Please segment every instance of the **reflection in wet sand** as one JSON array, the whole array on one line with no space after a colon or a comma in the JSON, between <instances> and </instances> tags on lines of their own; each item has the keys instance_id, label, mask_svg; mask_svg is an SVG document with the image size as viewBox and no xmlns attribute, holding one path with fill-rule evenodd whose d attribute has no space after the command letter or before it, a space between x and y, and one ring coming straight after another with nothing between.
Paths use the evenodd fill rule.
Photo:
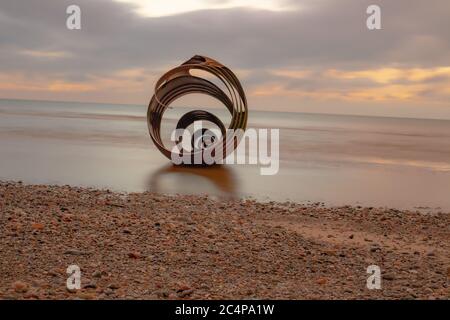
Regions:
<instances>
[{"instance_id":1,"label":"reflection in wet sand","mask_svg":"<svg viewBox=\"0 0 450 320\"><path fill-rule=\"evenodd\" d=\"M167 193L165 192L183 193L187 192L191 193L212 193L216 194L220 197L227 198L233 198L237 197L237 185L234 173L231 167L226 165L204 166L176 166L171 164L163 167L150 175L148 182L148 191L155 192ZM196 190L193 192L192 188L198 188L205 187L205 182L209 182L216 190L205 189L205 192L201 192L201 190ZM164 180L166 180L166 177L171 177L173 184L169 187L163 185Z\"/></svg>"},{"instance_id":2,"label":"reflection in wet sand","mask_svg":"<svg viewBox=\"0 0 450 320\"><path fill-rule=\"evenodd\" d=\"M275 176L261 176L259 166L238 165L207 168L174 167L161 155L150 141L145 116L147 106L129 106L37 101L13 101L0 99L0 180L21 180L27 183L56 184L102 188L128 192L141 192L147 190L170 194L206 194L216 197L250 197L260 200L325 202L330 205L347 205L384 206L414 210L425 207L448 211L450 207L450 121L433 120L321 115L252 111L248 127L280 128L280 171ZM168 139L180 116L187 111L183 107L170 110L162 129L162 136ZM220 109L208 110L226 120L228 115Z\"/></svg>"}]
</instances>

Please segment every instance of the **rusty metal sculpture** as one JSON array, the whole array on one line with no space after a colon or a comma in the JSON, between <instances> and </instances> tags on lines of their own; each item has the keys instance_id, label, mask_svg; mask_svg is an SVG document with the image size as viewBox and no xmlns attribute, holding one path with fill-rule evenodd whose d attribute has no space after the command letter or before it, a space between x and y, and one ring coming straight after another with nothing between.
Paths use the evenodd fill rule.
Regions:
<instances>
[{"instance_id":1,"label":"rusty metal sculpture","mask_svg":"<svg viewBox=\"0 0 450 320\"><path fill-rule=\"evenodd\" d=\"M215 146L219 145L223 146L222 159L235 149L239 141L235 136L230 138L227 132L235 132L239 129L243 131L246 129L248 113L247 102L244 91L238 79L232 71L217 61L207 57L196 55L179 66L168 71L156 82L154 94L148 106L147 121L150 137L162 154L171 160L174 151L167 148L162 141L160 132L162 118L165 111L173 101L187 94L196 93L206 94L221 101L231 114L231 122L227 131L221 120L212 113L201 110L190 111L182 116L177 123L176 129L185 129L197 121L204 121L213 123L220 129L221 137L210 137ZM189 72L194 69L202 70L215 76L224 87L226 92L211 81L195 76ZM203 146L195 146L193 141L191 151L183 150L177 151L178 156L182 155L194 158L195 154L204 152Z\"/></svg>"}]
</instances>

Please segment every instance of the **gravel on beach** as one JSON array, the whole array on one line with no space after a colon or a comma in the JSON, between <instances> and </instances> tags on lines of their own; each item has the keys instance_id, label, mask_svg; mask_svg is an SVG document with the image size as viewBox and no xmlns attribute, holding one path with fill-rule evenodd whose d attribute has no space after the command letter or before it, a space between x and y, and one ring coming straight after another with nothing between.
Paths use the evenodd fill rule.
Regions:
<instances>
[{"instance_id":1,"label":"gravel on beach","mask_svg":"<svg viewBox=\"0 0 450 320\"><path fill-rule=\"evenodd\" d=\"M261 203L251 200L215 200L207 196L169 195L150 193L123 193L66 186L29 185L12 182L0 182L0 299L448 299L450 279L450 214L446 212L420 212L381 208L353 207L327 207L320 203L308 205L291 203ZM67 289L67 267L77 264L81 271L81 289ZM381 289L367 289L367 279L372 275L366 272L370 265L380 266L381 274Z\"/></svg>"}]
</instances>

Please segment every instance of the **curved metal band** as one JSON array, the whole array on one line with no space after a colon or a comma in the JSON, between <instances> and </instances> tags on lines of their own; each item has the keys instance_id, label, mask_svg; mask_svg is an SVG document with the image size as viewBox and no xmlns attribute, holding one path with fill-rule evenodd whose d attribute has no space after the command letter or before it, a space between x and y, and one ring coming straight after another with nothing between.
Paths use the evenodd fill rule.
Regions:
<instances>
[{"instance_id":1,"label":"curved metal band","mask_svg":"<svg viewBox=\"0 0 450 320\"><path fill-rule=\"evenodd\" d=\"M167 158L171 159L173 155L171 150L167 149L162 141L160 132L161 128L161 121L165 111L173 101L185 95L192 93L199 93L208 95L222 102L229 111L231 115L231 121L228 129L244 131L246 129L248 113L246 96L242 87L239 81L232 71L220 63L210 58L202 56L196 55L181 65L170 70L163 75L157 82L155 86L155 92L150 101L147 113L147 121L149 133L152 140L156 146ZM225 133L225 127L219 118L208 112L200 110L196 110L187 113L179 120L177 127L184 129L197 120L202 120L211 122L218 126L223 136L213 144L223 144L223 159L234 150L238 143L239 136L230 139L228 134ZM220 80L226 89L226 93L211 81L189 74L192 69L202 70L211 74ZM196 150L187 155L193 157L196 152L204 152ZM178 155L187 152L183 150Z\"/></svg>"}]
</instances>

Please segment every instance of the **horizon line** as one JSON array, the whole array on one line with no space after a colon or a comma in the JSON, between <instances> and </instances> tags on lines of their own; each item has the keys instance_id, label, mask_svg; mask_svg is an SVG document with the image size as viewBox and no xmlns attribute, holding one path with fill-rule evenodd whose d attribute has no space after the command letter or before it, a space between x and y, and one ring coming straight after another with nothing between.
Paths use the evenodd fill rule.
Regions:
<instances>
[{"instance_id":1,"label":"horizon line","mask_svg":"<svg viewBox=\"0 0 450 320\"><path fill-rule=\"evenodd\" d=\"M363 114L341 113L312 112L298 111L285 111L265 110L255 109L250 112L256 111L257 112L281 113L296 114L319 115L340 116L364 117L379 118L403 119L418 120L450 121L450 119L428 118L423 118L403 116L376 115L371 114L361 115ZM59 103L91 104L109 105L122 106L138 106L147 107L147 105L134 104L130 103L97 102L92 101L90 102L83 101L55 100L37 99L3 98L0 97L0 101L2 100L21 101L27 101ZM219 108L211 107L206 107L206 109L219 110ZM176 108L189 108L186 106L179 106Z\"/></svg>"}]
</instances>

